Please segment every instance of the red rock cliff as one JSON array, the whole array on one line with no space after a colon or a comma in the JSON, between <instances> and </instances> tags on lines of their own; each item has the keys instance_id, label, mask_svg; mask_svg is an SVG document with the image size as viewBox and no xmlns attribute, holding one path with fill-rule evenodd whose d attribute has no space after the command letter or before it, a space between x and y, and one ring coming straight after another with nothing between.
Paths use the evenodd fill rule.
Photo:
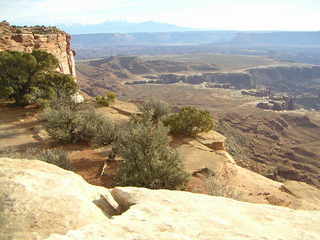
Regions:
<instances>
[{"instance_id":1,"label":"red rock cliff","mask_svg":"<svg viewBox=\"0 0 320 240\"><path fill-rule=\"evenodd\" d=\"M0 22L0 51L9 50L32 52L33 49L37 49L46 51L53 54L59 61L59 71L66 74L70 74L76 77L75 70L75 65L74 58L75 52L71 48L71 37L66 33L54 27L43 27L39 26L31 27L20 27L10 26L10 24L4 21L5 22Z\"/></svg>"}]
</instances>

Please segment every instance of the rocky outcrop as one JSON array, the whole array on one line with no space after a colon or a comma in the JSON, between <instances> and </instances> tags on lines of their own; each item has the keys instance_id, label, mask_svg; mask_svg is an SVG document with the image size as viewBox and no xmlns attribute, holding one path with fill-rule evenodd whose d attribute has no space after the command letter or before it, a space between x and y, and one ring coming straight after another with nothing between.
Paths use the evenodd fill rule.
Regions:
<instances>
[{"instance_id":1,"label":"rocky outcrop","mask_svg":"<svg viewBox=\"0 0 320 240\"><path fill-rule=\"evenodd\" d=\"M66 74L76 75L75 68L75 63L74 58L75 52L71 48L71 37L66 32L61 31L54 27L15 27L11 26L6 22L0 22L0 51L9 50L19 51L30 52L35 49L40 50L46 51L53 54L59 61L59 71Z\"/></svg>"},{"instance_id":2,"label":"rocky outcrop","mask_svg":"<svg viewBox=\"0 0 320 240\"><path fill-rule=\"evenodd\" d=\"M288 207L293 209L314 210L320 210L320 191L310 185L297 182L294 186L299 186L299 190L300 194L296 194L297 191L290 191L288 183L282 183L272 180L254 172L237 165L234 159L224 148L225 137L214 131L199 135L196 139L189 138L179 139L175 139L173 145L180 155L183 160L186 171L190 173L193 177L190 181L188 190L194 192L226 197L248 202L252 203L269 204Z\"/></svg>"},{"instance_id":3,"label":"rocky outcrop","mask_svg":"<svg viewBox=\"0 0 320 240\"><path fill-rule=\"evenodd\" d=\"M132 56L114 56L106 58L89 62L88 65L96 68L103 71L107 71L116 75L121 79L126 78L130 78L132 74L137 75L152 74L169 73L203 71L216 71L218 68L213 64L185 62L162 60L149 60L142 57Z\"/></svg>"},{"instance_id":4,"label":"rocky outcrop","mask_svg":"<svg viewBox=\"0 0 320 240\"><path fill-rule=\"evenodd\" d=\"M229 84L237 89L249 89L254 87L250 74L243 72L218 72L216 73L206 73L193 75L171 74L163 74L156 76L146 76L147 80L142 80L131 82L127 82L128 85L143 84L172 84L176 83L181 82L192 84L212 83L225 84Z\"/></svg>"},{"instance_id":5,"label":"rocky outcrop","mask_svg":"<svg viewBox=\"0 0 320 240\"><path fill-rule=\"evenodd\" d=\"M139 188L123 188L107 189L90 185L77 175L46 163L34 160L24 160L0 159L0 240L16 240L20 239L37 240L45 239L49 240L126 239L178 239L196 239L200 240L211 239L221 240L226 239L248 239L265 240L284 239L299 240L304 239L313 240L320 239L320 211L301 211L275 206L246 203L224 198L184 192L164 190L151 190Z\"/></svg>"}]
</instances>

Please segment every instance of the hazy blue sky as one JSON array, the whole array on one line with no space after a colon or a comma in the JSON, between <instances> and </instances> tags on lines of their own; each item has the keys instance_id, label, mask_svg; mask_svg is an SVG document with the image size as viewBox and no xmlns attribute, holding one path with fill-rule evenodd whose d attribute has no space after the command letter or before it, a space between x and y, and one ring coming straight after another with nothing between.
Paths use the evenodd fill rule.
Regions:
<instances>
[{"instance_id":1,"label":"hazy blue sky","mask_svg":"<svg viewBox=\"0 0 320 240\"><path fill-rule=\"evenodd\" d=\"M79 23L85 24L102 22L108 20L124 20L137 22L148 21L155 21L175 24L177 25L197 28L214 29L255 30L320 30L320 0L0 0L0 20L7 20L15 24L44 24L48 25Z\"/></svg>"}]
</instances>

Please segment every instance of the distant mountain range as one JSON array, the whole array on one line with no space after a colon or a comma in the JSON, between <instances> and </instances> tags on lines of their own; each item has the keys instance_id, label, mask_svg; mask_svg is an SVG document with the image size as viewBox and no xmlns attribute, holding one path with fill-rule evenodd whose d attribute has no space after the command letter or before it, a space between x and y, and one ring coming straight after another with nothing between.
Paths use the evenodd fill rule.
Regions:
<instances>
[{"instance_id":1,"label":"distant mountain range","mask_svg":"<svg viewBox=\"0 0 320 240\"><path fill-rule=\"evenodd\" d=\"M223 44L255 46L291 46L295 45L310 46L320 46L320 32L247 32L225 31L197 31L169 32L150 32L128 33L111 33L89 34L75 34L72 36L73 46L77 48L94 48L116 46L121 46L146 45L151 46L160 45L172 46L209 44Z\"/></svg>"},{"instance_id":2,"label":"distant mountain range","mask_svg":"<svg viewBox=\"0 0 320 240\"><path fill-rule=\"evenodd\" d=\"M123 55L149 55L209 53L256 55L267 55L277 59L314 64L320 64L320 32L247 32L225 31L183 31L185 32L129 33L111 33L89 34L72 35L72 45L77 53L77 59L99 58L101 57Z\"/></svg>"},{"instance_id":3,"label":"distant mountain range","mask_svg":"<svg viewBox=\"0 0 320 240\"><path fill-rule=\"evenodd\" d=\"M155 22L151 21L139 23L135 23L123 21L108 21L103 23L97 24L89 24L85 25L81 24L59 25L58 27L71 34L82 34L105 33L128 33L149 32L173 32L194 31L198 29L182 27L171 24Z\"/></svg>"},{"instance_id":4,"label":"distant mountain range","mask_svg":"<svg viewBox=\"0 0 320 240\"><path fill-rule=\"evenodd\" d=\"M89 34L76 34L72 35L72 39L73 47L78 48L94 48L116 46L149 45L149 46L162 45L169 45L173 46L178 45L193 45L214 43L227 42L232 40L235 36L236 32L226 31L186 31L184 32L150 32L128 33L111 33Z\"/></svg>"},{"instance_id":5,"label":"distant mountain range","mask_svg":"<svg viewBox=\"0 0 320 240\"><path fill-rule=\"evenodd\" d=\"M239 32L233 40L232 43L244 44L267 45L280 45L284 46L293 45L320 45L320 31L307 32L297 31L295 32L291 31L291 32L287 31L287 32L276 31L274 32Z\"/></svg>"}]
</instances>

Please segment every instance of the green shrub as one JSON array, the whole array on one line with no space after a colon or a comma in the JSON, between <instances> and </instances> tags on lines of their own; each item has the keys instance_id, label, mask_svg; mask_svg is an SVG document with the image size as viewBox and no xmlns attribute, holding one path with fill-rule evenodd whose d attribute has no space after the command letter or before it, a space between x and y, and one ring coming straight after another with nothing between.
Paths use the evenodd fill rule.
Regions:
<instances>
[{"instance_id":1,"label":"green shrub","mask_svg":"<svg viewBox=\"0 0 320 240\"><path fill-rule=\"evenodd\" d=\"M57 59L50 53L35 50L31 54L29 53L14 51L6 51L0 52L0 98L14 99L17 105L25 105L36 102L40 99L50 99L55 97L62 92L66 91L71 94L75 93L77 89L77 86L72 76L55 72L56 69L59 63Z\"/></svg>"},{"instance_id":2,"label":"green shrub","mask_svg":"<svg viewBox=\"0 0 320 240\"><path fill-rule=\"evenodd\" d=\"M71 163L67 152L64 151L59 149L54 149L50 150L45 150L40 153L38 157L39 160L52 164L67 170L72 170Z\"/></svg>"},{"instance_id":3,"label":"green shrub","mask_svg":"<svg viewBox=\"0 0 320 240\"><path fill-rule=\"evenodd\" d=\"M98 104L104 106L109 106L110 104L106 97L102 96L98 95L100 96L96 96L95 99L97 103Z\"/></svg>"},{"instance_id":4,"label":"green shrub","mask_svg":"<svg viewBox=\"0 0 320 240\"><path fill-rule=\"evenodd\" d=\"M149 112L152 114L152 119L154 122L158 122L159 121L169 114L171 113L171 108L169 104L163 101L155 99L150 99L139 105L139 109L142 113Z\"/></svg>"},{"instance_id":5,"label":"green shrub","mask_svg":"<svg viewBox=\"0 0 320 240\"><path fill-rule=\"evenodd\" d=\"M113 150L123 158L118 172L117 181L121 186L130 186L145 187L153 189L159 189L163 188L168 189L176 189L184 184L188 175L184 172L181 160L180 159L178 153L169 147L168 129L161 123L155 124L150 118L138 121L132 121L120 131L119 135L113 145Z\"/></svg>"},{"instance_id":6,"label":"green shrub","mask_svg":"<svg viewBox=\"0 0 320 240\"><path fill-rule=\"evenodd\" d=\"M35 159L43 161L52 164L56 165L67 170L72 170L72 169L68 153L60 149L41 150L35 146L33 148L33 144L28 146L11 147L1 150L0 151L0 157L6 157L14 159L24 159L35 160Z\"/></svg>"},{"instance_id":7,"label":"green shrub","mask_svg":"<svg viewBox=\"0 0 320 240\"><path fill-rule=\"evenodd\" d=\"M110 91L108 92L107 92L105 96L96 96L96 102L100 105L105 106L109 106L114 103L117 96L116 93Z\"/></svg>"},{"instance_id":8,"label":"green shrub","mask_svg":"<svg viewBox=\"0 0 320 240\"><path fill-rule=\"evenodd\" d=\"M108 91L106 95L109 100L113 103L115 100L117 96L117 94L113 92L109 91L109 93Z\"/></svg>"},{"instance_id":9,"label":"green shrub","mask_svg":"<svg viewBox=\"0 0 320 240\"><path fill-rule=\"evenodd\" d=\"M193 137L202 132L207 132L211 130L214 126L213 119L211 115L208 111L198 109L194 107L183 107L180 112L171 115L166 119L164 121L164 125L169 126L171 134L178 135L191 136Z\"/></svg>"},{"instance_id":10,"label":"green shrub","mask_svg":"<svg viewBox=\"0 0 320 240\"><path fill-rule=\"evenodd\" d=\"M56 109L50 108L46 109L43 115L45 120L45 127L49 135L55 140L59 142L68 143L88 142L87 143L93 142L104 145L109 144L113 141L115 129L115 127L112 121L97 113L92 109L86 110L82 110L76 107L72 107L65 105L63 105Z\"/></svg>"}]
</instances>

